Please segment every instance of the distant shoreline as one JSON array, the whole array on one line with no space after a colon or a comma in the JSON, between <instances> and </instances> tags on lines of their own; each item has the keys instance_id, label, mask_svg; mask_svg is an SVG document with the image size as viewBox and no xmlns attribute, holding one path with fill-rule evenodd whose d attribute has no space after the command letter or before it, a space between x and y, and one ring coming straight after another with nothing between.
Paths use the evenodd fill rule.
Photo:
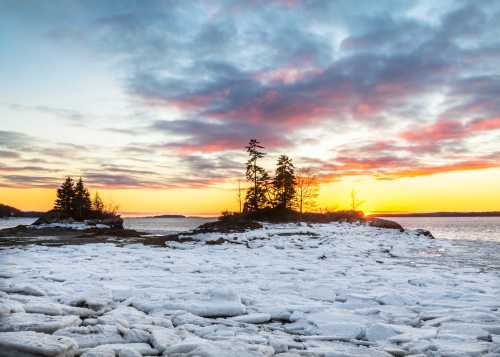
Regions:
<instances>
[{"instance_id":1,"label":"distant shoreline","mask_svg":"<svg viewBox=\"0 0 500 357\"><path fill-rule=\"evenodd\" d=\"M368 215L374 217L500 217L500 211L492 211L490 212L439 212L417 213L386 213L374 214Z\"/></svg>"}]
</instances>

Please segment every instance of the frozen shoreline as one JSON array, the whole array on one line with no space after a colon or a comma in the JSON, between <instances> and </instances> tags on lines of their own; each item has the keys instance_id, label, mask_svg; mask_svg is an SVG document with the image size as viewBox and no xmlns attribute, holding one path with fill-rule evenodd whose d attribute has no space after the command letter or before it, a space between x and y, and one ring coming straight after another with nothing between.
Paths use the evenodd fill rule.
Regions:
<instances>
[{"instance_id":1,"label":"frozen shoreline","mask_svg":"<svg viewBox=\"0 0 500 357\"><path fill-rule=\"evenodd\" d=\"M108 351L109 356L137 352L143 355L186 356L381 356L410 354L468 356L500 353L500 271L498 265L491 264L489 256L500 244L491 242L473 245L465 241L432 240L411 233L347 224L331 223L297 227L293 224L267 225L262 229L236 234L211 233L194 236L194 242L168 242L169 249L136 244L119 247L109 244L93 244L56 247L36 246L16 247L0 250L0 325L3 330L30 330L49 333L46 343L56 344L69 355L102 345L95 352ZM0 333L0 346L5 345L5 338L23 341L23 332L7 335ZM221 237L236 244L205 244L220 241ZM70 337L56 340L56 336Z\"/></svg>"}]
</instances>

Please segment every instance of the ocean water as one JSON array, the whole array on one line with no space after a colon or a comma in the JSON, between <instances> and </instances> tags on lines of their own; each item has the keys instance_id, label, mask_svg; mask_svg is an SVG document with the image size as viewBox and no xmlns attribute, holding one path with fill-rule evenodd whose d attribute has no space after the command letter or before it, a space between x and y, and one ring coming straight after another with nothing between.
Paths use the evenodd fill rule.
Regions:
<instances>
[{"instance_id":1,"label":"ocean water","mask_svg":"<svg viewBox=\"0 0 500 357\"><path fill-rule=\"evenodd\" d=\"M134 229L136 230L153 234L161 234L161 235L185 231L193 229L202 224L215 220L215 218L149 218L133 217L127 218L124 218L124 224L125 228Z\"/></svg>"},{"instance_id":2,"label":"ocean water","mask_svg":"<svg viewBox=\"0 0 500 357\"><path fill-rule=\"evenodd\" d=\"M430 230L437 239L469 240L490 241L500 242L500 217L392 217L388 219L396 221L406 228L412 229L421 228ZM124 223L125 227L154 234L167 234L190 230L204 223L209 222L214 220L214 218L124 218ZM22 224L31 224L36 219L30 218L0 218L0 229L4 228L13 227Z\"/></svg>"},{"instance_id":3,"label":"ocean water","mask_svg":"<svg viewBox=\"0 0 500 357\"><path fill-rule=\"evenodd\" d=\"M400 223L403 227L411 229L421 228L429 230L438 239L470 240L491 241L500 242L500 217L390 217L389 219Z\"/></svg>"}]
</instances>

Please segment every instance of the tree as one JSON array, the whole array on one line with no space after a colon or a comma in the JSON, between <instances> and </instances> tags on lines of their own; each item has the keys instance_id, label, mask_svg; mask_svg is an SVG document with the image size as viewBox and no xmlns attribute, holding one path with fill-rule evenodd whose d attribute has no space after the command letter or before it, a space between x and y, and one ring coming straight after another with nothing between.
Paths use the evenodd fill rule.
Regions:
<instances>
[{"instance_id":1,"label":"tree","mask_svg":"<svg viewBox=\"0 0 500 357\"><path fill-rule=\"evenodd\" d=\"M352 189L351 194L351 209L354 211L358 210L364 203L364 200L360 200L358 197L357 192L355 189Z\"/></svg>"},{"instance_id":2,"label":"tree","mask_svg":"<svg viewBox=\"0 0 500 357\"><path fill-rule=\"evenodd\" d=\"M298 170L298 173L296 177L296 206L301 215L304 209L313 209L316 205L316 199L318 195L319 187L317 178L315 174L311 168L303 168Z\"/></svg>"},{"instance_id":3,"label":"tree","mask_svg":"<svg viewBox=\"0 0 500 357\"><path fill-rule=\"evenodd\" d=\"M81 177L76 183L74 187L74 194L73 199L71 204L72 208L73 217L77 220L82 220L89 217L90 212L92 207L90 196L90 194L88 190L85 186Z\"/></svg>"},{"instance_id":4,"label":"tree","mask_svg":"<svg viewBox=\"0 0 500 357\"><path fill-rule=\"evenodd\" d=\"M266 170L258 165L258 160L264 157L265 153L261 149L265 148L259 145L260 143L255 139L251 139L247 147L245 147L249 155L246 167L246 179L251 182L252 186L247 191L244 209L245 212L254 212L263 207L267 204L267 182L270 180Z\"/></svg>"},{"instance_id":5,"label":"tree","mask_svg":"<svg viewBox=\"0 0 500 357\"><path fill-rule=\"evenodd\" d=\"M287 209L291 208L296 191L295 188L296 183L295 172L294 166L291 159L285 155L281 155L278 159L275 175L273 182L273 186L275 195L275 206L278 207Z\"/></svg>"},{"instance_id":6,"label":"tree","mask_svg":"<svg viewBox=\"0 0 500 357\"><path fill-rule=\"evenodd\" d=\"M54 210L58 211L62 216L67 217L73 217L73 208L72 204L75 192L73 180L70 176L67 176L65 180L61 186L57 191L57 197L54 206Z\"/></svg>"},{"instance_id":7,"label":"tree","mask_svg":"<svg viewBox=\"0 0 500 357\"><path fill-rule=\"evenodd\" d=\"M239 205L239 212L241 215L242 211L242 197L241 180L238 180L238 189L236 197L237 200Z\"/></svg>"},{"instance_id":8,"label":"tree","mask_svg":"<svg viewBox=\"0 0 500 357\"><path fill-rule=\"evenodd\" d=\"M92 203L92 207L95 213L95 214L98 218L103 216L104 210L104 204L97 191L96 192Z\"/></svg>"}]
</instances>

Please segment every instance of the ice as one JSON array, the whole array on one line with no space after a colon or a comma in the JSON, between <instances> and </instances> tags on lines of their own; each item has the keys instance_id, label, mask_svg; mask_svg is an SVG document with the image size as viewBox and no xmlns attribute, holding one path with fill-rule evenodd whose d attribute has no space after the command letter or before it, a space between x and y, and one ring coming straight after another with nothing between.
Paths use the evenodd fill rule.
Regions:
<instances>
[{"instance_id":1,"label":"ice","mask_svg":"<svg viewBox=\"0 0 500 357\"><path fill-rule=\"evenodd\" d=\"M23 331L19 332L0 332L0 355L3 357L38 357L42 356L49 357L74 357L78 350L78 347L74 340L65 337L61 337L30 331Z\"/></svg>"},{"instance_id":2,"label":"ice","mask_svg":"<svg viewBox=\"0 0 500 357\"><path fill-rule=\"evenodd\" d=\"M203 317L230 317L245 314L246 310L245 306L242 304L241 299L232 289L224 288L217 289L209 289L206 293L204 298L187 303L184 308L196 315Z\"/></svg>"},{"instance_id":3,"label":"ice","mask_svg":"<svg viewBox=\"0 0 500 357\"><path fill-rule=\"evenodd\" d=\"M32 331L48 333L52 333L59 329L61 329L70 326L78 326L81 322L78 316L51 316L40 314L15 313L8 315L0 316L0 332L15 331Z\"/></svg>"},{"instance_id":4,"label":"ice","mask_svg":"<svg viewBox=\"0 0 500 357\"><path fill-rule=\"evenodd\" d=\"M88 349L84 349L84 353L80 356L85 357L103 357L107 356L118 357L139 357L145 355L158 355L159 351L153 348L147 343L130 343L128 344L106 344L96 347Z\"/></svg>"},{"instance_id":5,"label":"ice","mask_svg":"<svg viewBox=\"0 0 500 357\"><path fill-rule=\"evenodd\" d=\"M259 324L269 322L271 319L271 315L268 313L254 313L245 315L238 316L233 318L233 320L245 323L255 324Z\"/></svg>"},{"instance_id":6,"label":"ice","mask_svg":"<svg viewBox=\"0 0 500 357\"><path fill-rule=\"evenodd\" d=\"M14 293L26 295L41 296L47 295L46 294L46 292L41 289L40 288L35 286L19 285L4 285L0 284L0 290L1 290L8 293Z\"/></svg>"},{"instance_id":7,"label":"ice","mask_svg":"<svg viewBox=\"0 0 500 357\"><path fill-rule=\"evenodd\" d=\"M191 338L170 347L165 350L166 355L170 357L196 357L200 356L205 357L266 357L274 355L274 349L270 346L262 346L245 344L240 342L233 343L221 342L211 342L196 338Z\"/></svg>"},{"instance_id":8,"label":"ice","mask_svg":"<svg viewBox=\"0 0 500 357\"><path fill-rule=\"evenodd\" d=\"M80 348L87 348L94 347L105 344L117 344L141 342L145 342L149 340L149 334L142 330L132 329L125 328L121 326L109 325L99 325L95 326L90 326L72 327L61 329L55 332L55 335L69 337L76 341Z\"/></svg>"},{"instance_id":9,"label":"ice","mask_svg":"<svg viewBox=\"0 0 500 357\"><path fill-rule=\"evenodd\" d=\"M0 316L2 315L6 315L12 313L21 312L25 312L25 310L22 304L16 301L8 299L2 298L0 298Z\"/></svg>"},{"instance_id":10,"label":"ice","mask_svg":"<svg viewBox=\"0 0 500 357\"><path fill-rule=\"evenodd\" d=\"M343 223L305 225L265 223L264 228L241 233L196 234L191 242L177 242L175 248L147 246L138 243L119 246L109 243L50 247L31 245L0 250L0 260L6 273L0 276L0 330L28 330L50 333L49 338L67 337L79 346L78 353L87 356L137 356L137 353L169 356L296 356L386 356L395 355L460 356L497 354L500 350L500 274L486 260L492 244L434 240L416 234ZM205 244L222 238L226 243L219 245Z\"/></svg>"},{"instance_id":11,"label":"ice","mask_svg":"<svg viewBox=\"0 0 500 357\"><path fill-rule=\"evenodd\" d=\"M28 303L24 305L24 308L27 313L36 313L48 315L76 315L82 317L87 317L95 315L95 311L85 308L80 308L56 303L52 303L42 302L38 303Z\"/></svg>"}]
</instances>

